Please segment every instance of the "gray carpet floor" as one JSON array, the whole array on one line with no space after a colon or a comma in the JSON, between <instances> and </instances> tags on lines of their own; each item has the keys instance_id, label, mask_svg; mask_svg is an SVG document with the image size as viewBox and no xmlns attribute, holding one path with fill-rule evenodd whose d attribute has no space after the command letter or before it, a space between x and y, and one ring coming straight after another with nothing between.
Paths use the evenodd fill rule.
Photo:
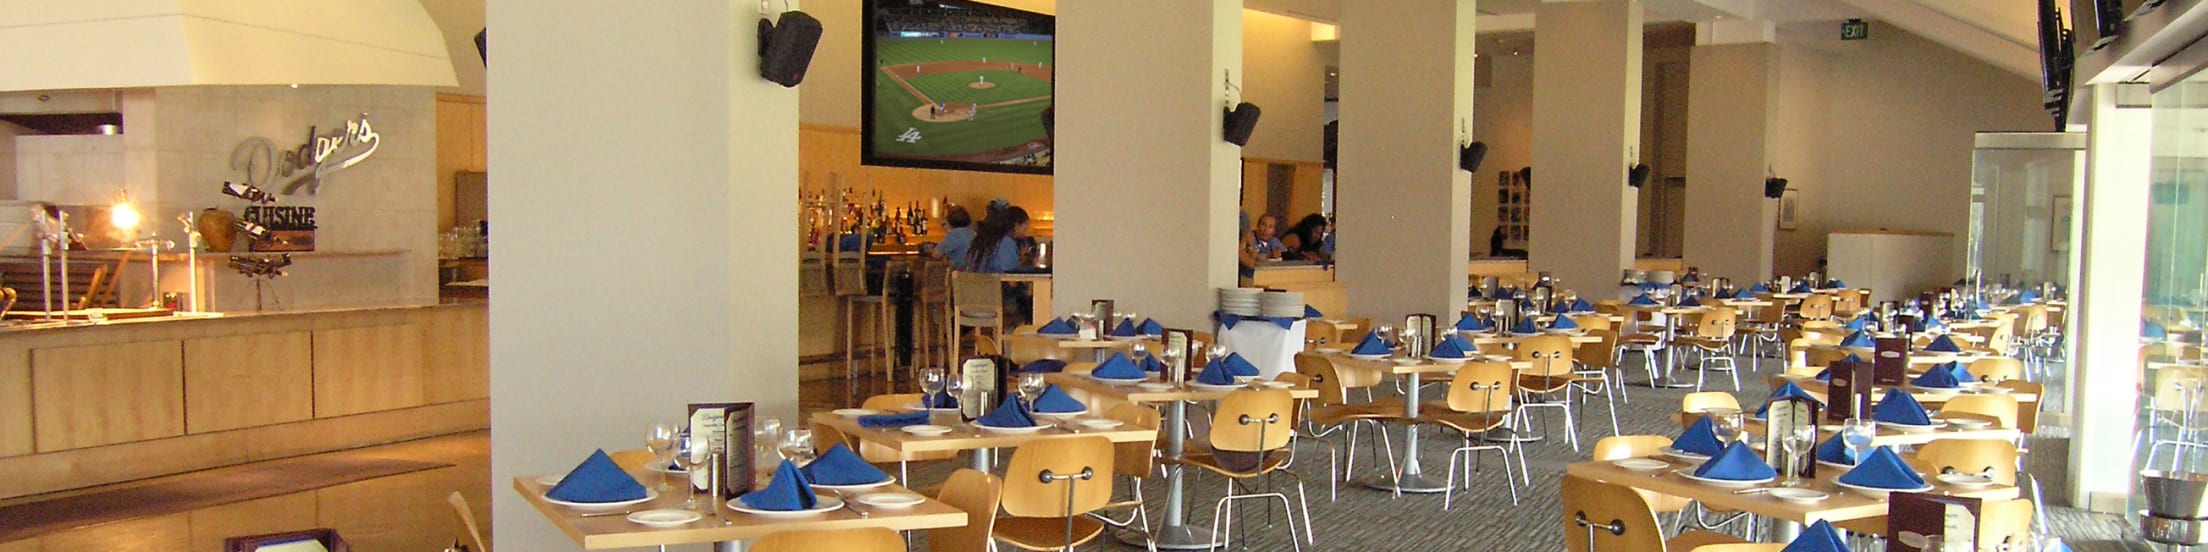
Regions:
<instances>
[{"instance_id":1,"label":"gray carpet floor","mask_svg":"<svg viewBox=\"0 0 2208 552\"><path fill-rule=\"evenodd\" d=\"M1546 420L1552 438L1528 445L1526 452L1532 483L1519 486L1520 502L1512 504L1497 455L1487 455L1467 488L1458 490L1452 510L1444 511L1442 495L1395 495L1346 483L1329 499L1327 450L1313 443L1301 444L1294 471L1306 482L1317 543L1303 546L1307 550L1413 551L1464 550L1528 551L1561 549L1563 541L1559 480L1567 463L1585 460L1594 441L1612 434L1605 404L1599 400L1578 410L1581 451L1575 451L1562 440L1563 422L1555 409L1540 409L1536 417ZM2048 492L2048 531L2080 552L2152 549L2137 537L2135 523L2120 517L2094 514L2069 507L2055 492L2066 478L2067 430L2045 427L2032 441L2026 471L2038 477ZM1628 386L1629 400L1616 405L1620 434L1676 435L1679 428L1671 419L1684 393L1691 391ZM1239 517L1235 550L1290 550L1287 520L1274 503L1269 527L1264 509L1252 502ZM1191 525L1210 527L1214 502L1223 494L1224 479L1192 476L1189 511ZM1422 451L1427 474L1444 475L1449 451L1462 441L1452 432L1431 429L1422 433ZM916 487L936 485L966 461L913 464L911 473ZM1769 392L1763 378L1742 358L1739 396L1743 404L1756 404ZM1161 523L1165 478L1151 477L1145 484L1153 527ZM1368 461L1369 445L1360 441L1359 475L1377 476L1386 473L1386 463ZM1083 550L1137 549L1141 548L1105 539L1083 546ZM1731 381L1713 372L1711 390L1731 390ZM1277 488L1294 497L1291 480L1280 478ZM1399 447L1403 434L1399 426L1390 428ZM1775 370L1776 361L1764 360L1764 371ZM1626 366L1638 366L1638 357L1629 357ZM923 536L914 550L927 550ZM1628 379L1642 380L1636 368ZM1394 394L1385 383L1381 396Z\"/></svg>"}]
</instances>

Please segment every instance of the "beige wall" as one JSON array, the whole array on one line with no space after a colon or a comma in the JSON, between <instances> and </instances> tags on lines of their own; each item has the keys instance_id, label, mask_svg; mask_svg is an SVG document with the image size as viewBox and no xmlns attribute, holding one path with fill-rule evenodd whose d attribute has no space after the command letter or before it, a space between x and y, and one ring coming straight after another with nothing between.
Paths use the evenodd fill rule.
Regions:
<instances>
[{"instance_id":1,"label":"beige wall","mask_svg":"<svg viewBox=\"0 0 2208 552\"><path fill-rule=\"evenodd\" d=\"M453 94L438 94L435 107L435 118L437 142L435 181L437 228L440 232L464 221L458 220L455 211L455 175L462 171L487 171L486 125L484 97Z\"/></svg>"},{"instance_id":2,"label":"beige wall","mask_svg":"<svg viewBox=\"0 0 2208 552\"><path fill-rule=\"evenodd\" d=\"M1476 139L1487 143L1489 151L1478 173L1471 175L1471 210L1470 250L1476 254L1494 254L1489 249L1489 239L1497 224L1499 173L1514 171L1531 165L1532 93L1534 53L1528 45L1517 55L1489 47L1483 41L1480 61L1489 68L1475 95L1474 131Z\"/></svg>"},{"instance_id":3,"label":"beige wall","mask_svg":"<svg viewBox=\"0 0 2208 552\"><path fill-rule=\"evenodd\" d=\"M2041 110L2038 84L1898 29L1883 26L1869 41L1790 43L1781 47L1776 171L1800 191L1800 224L1798 230L1779 232L1774 271L1799 275L1815 269L1824 252L1826 231L1882 229L1939 232L1965 237L1974 132L2044 130L2048 124ZM1959 274L1960 258L1949 261Z\"/></svg>"},{"instance_id":4,"label":"beige wall","mask_svg":"<svg viewBox=\"0 0 2208 552\"><path fill-rule=\"evenodd\" d=\"M1706 272L1740 281L1761 280L1769 276L1774 240L1776 202L1763 198L1761 183L1777 137L1773 133L1777 95L1776 44L1756 43L1699 46L1693 49L1692 80L1702 85L1691 87L1691 126L1688 130L1691 152L1686 160L1689 185L1684 193L1686 218L1682 220L1684 260Z\"/></svg>"},{"instance_id":5,"label":"beige wall","mask_svg":"<svg viewBox=\"0 0 2208 552\"><path fill-rule=\"evenodd\" d=\"M1300 161L1323 161L1323 114L1325 63L1311 37L1311 23L1304 20L1249 10L1242 10L1244 70L1234 78L1244 89L1243 99L1260 107L1263 114L1250 141L1242 150L1242 157Z\"/></svg>"},{"instance_id":6,"label":"beige wall","mask_svg":"<svg viewBox=\"0 0 2208 552\"><path fill-rule=\"evenodd\" d=\"M18 182L17 177L18 160L15 143L17 137L27 133L29 129L0 121L0 199L16 199Z\"/></svg>"}]
</instances>

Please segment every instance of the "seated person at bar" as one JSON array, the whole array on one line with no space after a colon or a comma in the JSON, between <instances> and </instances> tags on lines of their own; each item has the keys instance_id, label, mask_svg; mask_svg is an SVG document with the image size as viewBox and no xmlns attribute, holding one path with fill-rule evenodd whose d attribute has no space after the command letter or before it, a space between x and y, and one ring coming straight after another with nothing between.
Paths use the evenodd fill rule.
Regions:
<instances>
[{"instance_id":1,"label":"seated person at bar","mask_svg":"<svg viewBox=\"0 0 2208 552\"><path fill-rule=\"evenodd\" d=\"M1285 249L1281 256L1288 259L1295 259L1316 262L1327 262L1331 257L1326 251L1326 235L1331 225L1325 216L1315 213L1303 218L1279 239Z\"/></svg>"},{"instance_id":2,"label":"seated person at bar","mask_svg":"<svg viewBox=\"0 0 2208 552\"><path fill-rule=\"evenodd\" d=\"M949 229L934 250L940 258L951 260L956 263L965 258L976 231L973 226L971 216L963 207L954 205L947 209L944 216Z\"/></svg>"},{"instance_id":3,"label":"seated person at bar","mask_svg":"<svg viewBox=\"0 0 2208 552\"><path fill-rule=\"evenodd\" d=\"M971 243L963 258L955 261L959 270L989 273L1005 273L1021 267L1022 255L1016 242L1018 238L1026 236L1029 231L1029 219L1025 209L1018 207L1009 207L992 213L978 225ZM1004 286L1004 303L1008 320L1023 320L1032 308L1032 289L1027 283L1010 283Z\"/></svg>"},{"instance_id":4,"label":"seated person at bar","mask_svg":"<svg viewBox=\"0 0 2208 552\"><path fill-rule=\"evenodd\" d=\"M1277 218L1269 214L1259 216L1251 231L1243 235L1240 246L1239 261L1241 275L1245 277L1253 276L1255 268L1263 261L1275 261L1280 260L1285 249L1280 240L1274 236L1277 229Z\"/></svg>"}]
</instances>

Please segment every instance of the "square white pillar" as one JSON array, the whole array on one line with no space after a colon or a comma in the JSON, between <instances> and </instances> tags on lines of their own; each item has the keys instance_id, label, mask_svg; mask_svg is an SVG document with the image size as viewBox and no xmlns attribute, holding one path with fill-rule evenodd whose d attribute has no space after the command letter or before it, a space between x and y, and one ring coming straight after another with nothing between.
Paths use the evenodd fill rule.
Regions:
<instances>
[{"instance_id":1,"label":"square white pillar","mask_svg":"<svg viewBox=\"0 0 2208 552\"><path fill-rule=\"evenodd\" d=\"M1695 46L1691 53L1686 172L1687 176L1683 257L1687 264L1700 267L1704 272L1743 281L1760 280L1770 276L1775 245L1776 201L1765 198L1762 187L1775 149L1777 101L1777 46L1768 42Z\"/></svg>"},{"instance_id":2,"label":"square white pillar","mask_svg":"<svg viewBox=\"0 0 2208 552\"><path fill-rule=\"evenodd\" d=\"M1627 171L1639 146L1641 109L1643 14L1639 0L1551 1L1543 2L1536 11L1532 179L1528 252L1533 270L1553 272L1568 287L1585 292L1611 289L1623 270L1633 265L1638 195L1627 184Z\"/></svg>"}]
</instances>

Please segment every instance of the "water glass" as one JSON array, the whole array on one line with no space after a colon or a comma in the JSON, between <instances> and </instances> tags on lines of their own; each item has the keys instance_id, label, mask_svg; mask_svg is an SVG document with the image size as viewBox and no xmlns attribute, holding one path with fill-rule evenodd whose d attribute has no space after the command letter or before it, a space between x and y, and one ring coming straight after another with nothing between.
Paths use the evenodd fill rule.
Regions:
<instances>
[{"instance_id":1,"label":"water glass","mask_svg":"<svg viewBox=\"0 0 2208 552\"><path fill-rule=\"evenodd\" d=\"M645 442L647 451L653 455L657 462L652 465L652 470L661 473L661 480L657 490L664 491L672 491L665 475L665 468L671 461L677 447L681 431L677 424L664 421L655 421L649 425Z\"/></svg>"},{"instance_id":2,"label":"water glass","mask_svg":"<svg viewBox=\"0 0 2208 552\"><path fill-rule=\"evenodd\" d=\"M1861 459L1866 452L1871 447L1875 434L1876 421L1859 418L1852 418L1847 421L1842 430L1843 445L1847 448L1851 458Z\"/></svg>"},{"instance_id":3,"label":"water glass","mask_svg":"<svg viewBox=\"0 0 2208 552\"><path fill-rule=\"evenodd\" d=\"M966 413L973 409L969 407L971 401L967 394L969 390L963 377L948 377L945 382L945 389L947 393L959 401L959 408L957 412L960 421L966 420Z\"/></svg>"},{"instance_id":4,"label":"water glass","mask_svg":"<svg viewBox=\"0 0 2208 552\"><path fill-rule=\"evenodd\" d=\"M682 438L675 461L683 468L686 478L696 477L705 466L711 452L710 439L702 437L693 438L686 433ZM682 509L696 509L696 493L695 486L687 482L684 486L689 492L689 496L682 505Z\"/></svg>"},{"instance_id":5,"label":"water glass","mask_svg":"<svg viewBox=\"0 0 2208 552\"><path fill-rule=\"evenodd\" d=\"M924 408L929 405L928 401L936 395L944 392L946 381L946 370L942 368L925 368L920 371L920 380L922 389L924 393L922 407Z\"/></svg>"},{"instance_id":6,"label":"water glass","mask_svg":"<svg viewBox=\"0 0 2208 552\"><path fill-rule=\"evenodd\" d=\"M1797 487L1806 484L1798 478L1802 465L1811 460L1808 453L1814 449L1816 434L1816 425L1809 423L1803 423L1794 428L1781 442L1787 456L1788 469L1784 486Z\"/></svg>"},{"instance_id":7,"label":"water glass","mask_svg":"<svg viewBox=\"0 0 2208 552\"><path fill-rule=\"evenodd\" d=\"M1720 437L1722 441L1736 443L1745 441L1744 426L1745 418L1743 412L1737 409L1725 408L1713 408L1704 412L1717 423L1719 431L1723 433Z\"/></svg>"},{"instance_id":8,"label":"water glass","mask_svg":"<svg viewBox=\"0 0 2208 552\"><path fill-rule=\"evenodd\" d=\"M1042 374L1038 373L1024 373L1019 376L1017 391L1018 395L1029 411L1033 411L1035 401L1047 387Z\"/></svg>"},{"instance_id":9,"label":"water glass","mask_svg":"<svg viewBox=\"0 0 2208 552\"><path fill-rule=\"evenodd\" d=\"M814 446L812 430L805 428L788 429L778 449L783 458L791 461L801 467L813 461L817 453Z\"/></svg>"}]
</instances>

